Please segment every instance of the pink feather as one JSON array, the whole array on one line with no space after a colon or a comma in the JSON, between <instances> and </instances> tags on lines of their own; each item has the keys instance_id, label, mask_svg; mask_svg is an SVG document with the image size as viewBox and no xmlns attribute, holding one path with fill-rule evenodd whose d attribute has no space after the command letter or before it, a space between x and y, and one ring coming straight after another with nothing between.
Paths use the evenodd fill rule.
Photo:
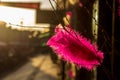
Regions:
<instances>
[{"instance_id":1,"label":"pink feather","mask_svg":"<svg viewBox=\"0 0 120 80\"><path fill-rule=\"evenodd\" d=\"M103 60L103 52L102 52L97 49L96 45L91 44L89 40L88 40L80 34L77 32L73 30L69 27L64 27L67 29L62 29L64 28L60 25L58 25L55 30L56 34L49 39L47 43L47 45L49 45L54 51L57 55L61 56L61 59L62 57L65 61L69 61L69 62L77 64L79 67L83 67L89 70L91 70L96 66L100 65L100 64Z\"/></svg>"}]
</instances>

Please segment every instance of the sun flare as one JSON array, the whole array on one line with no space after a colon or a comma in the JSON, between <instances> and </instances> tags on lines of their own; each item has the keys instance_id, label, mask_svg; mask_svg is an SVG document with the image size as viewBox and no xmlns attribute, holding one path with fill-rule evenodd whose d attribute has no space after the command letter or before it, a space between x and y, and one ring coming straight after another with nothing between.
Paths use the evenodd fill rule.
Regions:
<instances>
[{"instance_id":1,"label":"sun flare","mask_svg":"<svg viewBox=\"0 0 120 80\"><path fill-rule=\"evenodd\" d=\"M6 23L10 23L20 25L22 20L23 23L22 24L27 26L28 25L34 25L35 23L35 12L37 12L33 9L18 8L16 8L14 7L0 6L0 19L1 21L5 21Z\"/></svg>"}]
</instances>

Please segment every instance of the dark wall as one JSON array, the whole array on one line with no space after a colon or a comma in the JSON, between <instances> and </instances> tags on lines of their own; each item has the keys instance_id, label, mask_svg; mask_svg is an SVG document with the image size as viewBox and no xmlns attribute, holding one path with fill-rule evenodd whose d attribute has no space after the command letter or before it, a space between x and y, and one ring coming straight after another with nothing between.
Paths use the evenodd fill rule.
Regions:
<instances>
[{"instance_id":1,"label":"dark wall","mask_svg":"<svg viewBox=\"0 0 120 80\"><path fill-rule=\"evenodd\" d=\"M72 27L76 29L78 31L83 35L89 39L92 39L92 12L94 0L80 0L80 1L83 5L83 7L81 7L80 8L79 3L73 6L68 10L70 10L74 13L73 14L72 17L73 15L71 22Z\"/></svg>"},{"instance_id":2,"label":"dark wall","mask_svg":"<svg viewBox=\"0 0 120 80\"><path fill-rule=\"evenodd\" d=\"M39 10L38 8L36 18L36 20L37 18L36 23L47 23L55 25L56 23L56 25L63 22L62 20L63 16L63 11L58 11L44 10Z\"/></svg>"},{"instance_id":3,"label":"dark wall","mask_svg":"<svg viewBox=\"0 0 120 80\"><path fill-rule=\"evenodd\" d=\"M120 59L120 42L119 44L120 38L120 34L119 36L120 32L120 27L119 27L120 25L119 20L120 16L119 18L117 11L117 7L118 5L116 5L115 18L115 26L114 24L115 31L115 35L113 36L115 36L114 40L115 38L114 44L115 42L114 49L113 47L112 49L112 43L111 45L112 41L112 1L114 0L100 0L99 6L100 4L99 11L99 29L98 40L98 44L100 47L100 48L104 53L104 60L102 66L98 68L98 79L96 80L120 80L120 71L119 66L120 68L120 63L118 62ZM111 64L111 60L112 54L111 56L112 50L113 49L115 50L114 51L114 62L115 63ZM114 69L113 67L114 72L113 73L115 74L110 74L112 73L111 68L113 65ZM117 4L117 2L115 3Z\"/></svg>"}]
</instances>

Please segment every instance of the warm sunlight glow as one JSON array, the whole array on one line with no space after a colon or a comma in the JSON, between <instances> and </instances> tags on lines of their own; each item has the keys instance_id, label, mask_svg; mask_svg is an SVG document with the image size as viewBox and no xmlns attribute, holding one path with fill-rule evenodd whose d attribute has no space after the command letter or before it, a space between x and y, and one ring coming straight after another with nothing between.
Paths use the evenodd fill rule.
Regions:
<instances>
[{"instance_id":1,"label":"warm sunlight glow","mask_svg":"<svg viewBox=\"0 0 120 80\"><path fill-rule=\"evenodd\" d=\"M9 25L9 23L14 24L16 25L12 25L11 29L24 30L29 30L34 31L32 30L37 31L41 31L41 33L48 32L49 30L50 25L48 24L37 24L35 23L36 17L35 19L36 15L36 10L34 9L18 8L14 7L0 6L0 21L3 21L7 23L7 28ZM25 26L26 27L14 26L17 25ZM37 28L35 28L31 26L34 26L39 27ZM40 27L48 27L46 28L39 28Z\"/></svg>"},{"instance_id":2,"label":"warm sunlight glow","mask_svg":"<svg viewBox=\"0 0 120 80\"><path fill-rule=\"evenodd\" d=\"M33 9L18 8L13 7L1 6L0 6L0 20L3 21L7 22L8 23L16 24L21 25L21 21L23 26L24 24L25 26L30 25L34 25L35 23L35 12L37 12Z\"/></svg>"}]
</instances>

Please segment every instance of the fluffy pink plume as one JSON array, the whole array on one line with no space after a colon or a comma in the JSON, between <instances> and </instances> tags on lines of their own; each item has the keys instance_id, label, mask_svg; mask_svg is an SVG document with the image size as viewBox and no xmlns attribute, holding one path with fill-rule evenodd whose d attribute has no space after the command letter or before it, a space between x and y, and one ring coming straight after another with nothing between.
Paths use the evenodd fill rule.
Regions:
<instances>
[{"instance_id":1,"label":"fluffy pink plume","mask_svg":"<svg viewBox=\"0 0 120 80\"><path fill-rule=\"evenodd\" d=\"M103 52L102 52L98 50L96 45L91 44L90 41L85 38L80 34L77 32L73 30L69 27L64 27L67 29L62 29L64 28L60 25L58 25L55 30L56 34L48 40L47 45L49 45L55 52L55 53L65 60L70 62L73 63L77 64L79 67L83 67L89 70L91 70L96 66L100 65L100 64L103 60Z\"/></svg>"}]
</instances>

